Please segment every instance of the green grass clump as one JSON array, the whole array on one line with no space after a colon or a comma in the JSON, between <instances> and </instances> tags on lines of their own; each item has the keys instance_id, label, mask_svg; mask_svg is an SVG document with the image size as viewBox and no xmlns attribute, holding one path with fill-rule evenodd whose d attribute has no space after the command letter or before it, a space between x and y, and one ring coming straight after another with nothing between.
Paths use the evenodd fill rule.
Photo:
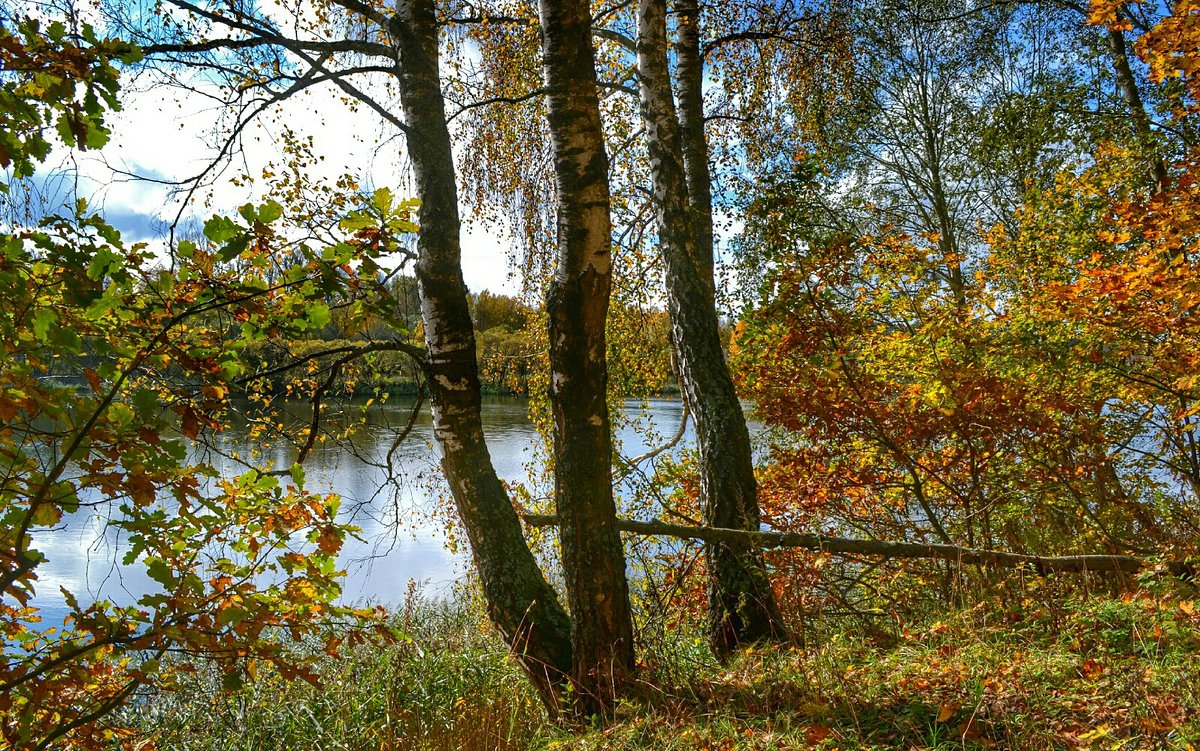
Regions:
<instances>
[{"instance_id":1,"label":"green grass clump","mask_svg":"<svg viewBox=\"0 0 1200 751\"><path fill-rule=\"evenodd\" d=\"M226 689L216 668L200 666L176 690L147 696L132 709L132 717L141 732L159 749L179 751L281 751L288 749L317 749L363 751L423 749L486 750L524 749L545 721L534 691L475 612L458 603L412 601L396 617L396 627L405 636L392 645L371 644L341 649L338 658L328 657L319 664L319 687L300 680L285 681L275 670L259 669L256 678L234 692Z\"/></svg>"}]
</instances>

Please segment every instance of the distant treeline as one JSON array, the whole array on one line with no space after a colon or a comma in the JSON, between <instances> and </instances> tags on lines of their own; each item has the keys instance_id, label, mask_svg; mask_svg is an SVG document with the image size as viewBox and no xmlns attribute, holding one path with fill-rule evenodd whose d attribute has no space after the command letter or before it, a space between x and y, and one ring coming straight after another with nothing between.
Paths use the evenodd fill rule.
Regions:
<instances>
[{"instance_id":1,"label":"distant treeline","mask_svg":"<svg viewBox=\"0 0 1200 751\"><path fill-rule=\"evenodd\" d=\"M422 346L423 331L415 278L399 275L386 285L394 300L396 321L355 321L348 311L333 307L328 323L304 339L268 339L250 346L243 352L250 373L266 374L255 380L257 390L311 394L313 386L324 382L340 355L352 347L395 340L399 331L405 331L410 344ZM475 331L479 371L484 394L528 395L548 366L546 361L544 311L513 296L484 291L467 296ZM676 378L670 353L669 320L663 311L618 307L610 314L611 326L622 329L613 336L610 355L623 391L639 395L677 392ZM330 393L365 393L386 392L396 396L416 394L420 380L417 365L409 355L399 351L378 351L339 368L329 385Z\"/></svg>"}]
</instances>

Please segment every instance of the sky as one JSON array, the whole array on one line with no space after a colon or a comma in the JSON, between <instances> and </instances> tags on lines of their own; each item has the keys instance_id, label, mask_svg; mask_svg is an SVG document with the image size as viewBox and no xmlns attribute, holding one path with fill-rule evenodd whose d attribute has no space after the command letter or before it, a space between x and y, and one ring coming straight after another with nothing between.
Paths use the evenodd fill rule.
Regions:
<instances>
[{"instance_id":1,"label":"sky","mask_svg":"<svg viewBox=\"0 0 1200 751\"><path fill-rule=\"evenodd\" d=\"M145 241L166 255L166 234L170 225L180 218L182 230L201 224L215 213L233 214L240 204L265 199L264 184L235 186L230 179L242 173L261 178L264 166L282 161L280 137L285 125L302 137L313 136L313 152L323 159L310 166L306 176L312 183L331 182L346 172L355 176L363 187L390 188L399 199L414 195L404 154L404 139L365 106L353 111L342 101L341 91L331 84L310 88L268 109L243 131L240 151L207 180L204 188L188 198L171 185L205 171L229 129L230 114L214 85L199 72L173 71L179 79L191 75L186 87L156 83L153 72L138 71L136 66L122 75L122 111L108 116L113 136L103 150L68 155L61 149L57 160L78 175L75 191L120 231L127 242ZM521 294L521 281L511 268L507 230L496 225L472 222L464 209L462 270L471 291ZM716 217L721 246L742 229L740 217L722 214ZM725 273L722 280L728 294L738 283L734 277ZM467 163L471 155L458 153L459 164Z\"/></svg>"},{"instance_id":2,"label":"sky","mask_svg":"<svg viewBox=\"0 0 1200 751\"><path fill-rule=\"evenodd\" d=\"M220 175L188 202L166 183L198 175L208 166L220 142L218 128L229 113L204 93L206 84L196 83L197 92L151 82L147 76L125 75L122 80L122 111L108 117L113 136L101 151L57 155L47 162L78 170L77 191L94 210L101 211L127 242L146 241L165 249L166 226L178 216L201 221L216 213L231 213L248 200L262 200L265 186L237 187L228 180L241 171L258 177L270 162L281 163L280 135L285 124L302 136L313 136L314 153L324 158L305 172L310 181L331 181L345 172L357 176L363 186L390 187L399 198L413 195L401 139L381 127L379 118L367 111L351 112L329 88L312 88L272 108L244 131L241 150ZM515 293L520 283L510 274L503 236L495 228L466 223L463 230L463 270L470 290Z\"/></svg>"}]
</instances>

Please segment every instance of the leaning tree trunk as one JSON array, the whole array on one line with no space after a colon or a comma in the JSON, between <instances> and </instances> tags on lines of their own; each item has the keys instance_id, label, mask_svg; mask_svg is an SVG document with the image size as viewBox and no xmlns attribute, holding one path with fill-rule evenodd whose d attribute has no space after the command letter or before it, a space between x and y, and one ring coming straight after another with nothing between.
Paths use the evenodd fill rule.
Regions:
<instances>
[{"instance_id":1,"label":"leaning tree trunk","mask_svg":"<svg viewBox=\"0 0 1200 751\"><path fill-rule=\"evenodd\" d=\"M580 692L577 710L589 714L606 711L627 688L634 674L632 626L622 542L617 527L611 480L612 448L608 410L605 326L611 283L611 223L609 209L608 163L602 135L591 34L591 15L588 0L541 0L544 69L559 199L557 271L548 296L551 377L550 396L554 418L555 496L565 579L572 619L573 677Z\"/></svg>"},{"instance_id":2,"label":"leaning tree trunk","mask_svg":"<svg viewBox=\"0 0 1200 751\"><path fill-rule=\"evenodd\" d=\"M406 125L406 136L420 197L417 274L428 355L428 377L435 434L442 451L442 466L472 549L490 615L537 688L548 709L557 712L560 691L571 668L570 622L526 543L520 521L493 466L481 426L481 396L474 335L461 268L460 223L454 165L439 76L437 27L433 0L399 0L390 29L400 49L397 73Z\"/></svg>"},{"instance_id":3,"label":"leaning tree trunk","mask_svg":"<svg viewBox=\"0 0 1200 751\"><path fill-rule=\"evenodd\" d=\"M712 280L711 207L708 194L707 157L700 159L695 150L703 148L703 134L690 133L687 147L693 174L686 174L683 144L673 99L667 61L666 0L640 0L638 11L638 63L641 109L648 139L656 214L665 262L669 310L685 395L696 422L704 521L707 526L758 531L760 518L748 429L721 346ZM726 656L743 643L784 638L774 594L767 578L761 552L750 543L727 541L707 544L709 638L715 653ZM677 52L681 74L702 75L697 41L689 41L686 14L681 20L685 33ZM693 128L702 127L698 81L681 82L681 103L687 107L683 122ZM703 191L698 205L689 200L689 181ZM708 213L707 232L697 216L698 209ZM697 174L703 164L704 176Z\"/></svg>"},{"instance_id":4,"label":"leaning tree trunk","mask_svg":"<svg viewBox=\"0 0 1200 751\"><path fill-rule=\"evenodd\" d=\"M1155 190L1161 190L1167 178L1166 166L1156 146L1150 119L1129 62L1127 42L1123 31L1109 26L1106 30L1106 40L1111 54L1118 87L1130 117L1131 128L1138 143L1138 148L1146 152L1150 161L1149 175Z\"/></svg>"}]
</instances>

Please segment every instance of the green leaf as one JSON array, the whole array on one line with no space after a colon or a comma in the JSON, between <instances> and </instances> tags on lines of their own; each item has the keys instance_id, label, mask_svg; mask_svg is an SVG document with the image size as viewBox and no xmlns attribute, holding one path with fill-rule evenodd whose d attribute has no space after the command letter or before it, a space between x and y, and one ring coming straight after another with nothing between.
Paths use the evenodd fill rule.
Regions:
<instances>
[{"instance_id":1,"label":"green leaf","mask_svg":"<svg viewBox=\"0 0 1200 751\"><path fill-rule=\"evenodd\" d=\"M233 239L222 248L217 255L222 262L228 262L238 257L247 247L249 238L244 235L241 235Z\"/></svg>"},{"instance_id":2,"label":"green leaf","mask_svg":"<svg viewBox=\"0 0 1200 751\"><path fill-rule=\"evenodd\" d=\"M394 198L390 188L384 187L376 190L371 198L371 205L377 210L379 214L386 216L392 213Z\"/></svg>"},{"instance_id":3,"label":"green leaf","mask_svg":"<svg viewBox=\"0 0 1200 751\"><path fill-rule=\"evenodd\" d=\"M80 503L75 484L70 481L61 481L54 486L53 496L55 504L63 511L68 513L72 513L78 510Z\"/></svg>"},{"instance_id":4,"label":"green leaf","mask_svg":"<svg viewBox=\"0 0 1200 751\"><path fill-rule=\"evenodd\" d=\"M102 248L97 251L88 267L87 274L88 278L97 281L107 275L112 267L119 264L121 259L117 254L106 248Z\"/></svg>"},{"instance_id":5,"label":"green leaf","mask_svg":"<svg viewBox=\"0 0 1200 751\"><path fill-rule=\"evenodd\" d=\"M75 330L68 326L58 326L51 329L51 339L53 344L61 348L64 352L68 352L74 354L79 354L82 350L82 341Z\"/></svg>"},{"instance_id":6,"label":"green leaf","mask_svg":"<svg viewBox=\"0 0 1200 751\"><path fill-rule=\"evenodd\" d=\"M223 627L246 620L249 615L249 611L244 608L233 606L229 606L218 611L216 620L218 627Z\"/></svg>"},{"instance_id":7,"label":"green leaf","mask_svg":"<svg viewBox=\"0 0 1200 751\"><path fill-rule=\"evenodd\" d=\"M242 230L239 226L227 217L219 216L214 216L205 223L203 232L206 237L214 243L221 244L226 242L238 234Z\"/></svg>"},{"instance_id":8,"label":"green leaf","mask_svg":"<svg viewBox=\"0 0 1200 751\"><path fill-rule=\"evenodd\" d=\"M236 692L240 690L245 686L245 682L239 670L233 670L222 675L222 687L225 691Z\"/></svg>"},{"instance_id":9,"label":"green leaf","mask_svg":"<svg viewBox=\"0 0 1200 751\"><path fill-rule=\"evenodd\" d=\"M43 502L34 508L31 517L32 524L35 526L48 527L55 525L62 519L63 514L61 509L53 503Z\"/></svg>"},{"instance_id":10,"label":"green leaf","mask_svg":"<svg viewBox=\"0 0 1200 751\"><path fill-rule=\"evenodd\" d=\"M33 319L33 329L36 338L41 341L46 341L51 326L58 322L58 316L56 312L47 308L41 308L34 312Z\"/></svg>"},{"instance_id":11,"label":"green leaf","mask_svg":"<svg viewBox=\"0 0 1200 751\"><path fill-rule=\"evenodd\" d=\"M266 224L270 224L280 218L283 213L283 207L277 202L272 199L263 204L258 213L259 220Z\"/></svg>"},{"instance_id":12,"label":"green leaf","mask_svg":"<svg viewBox=\"0 0 1200 751\"><path fill-rule=\"evenodd\" d=\"M147 573L150 578L168 588L174 584L175 578L169 566L161 558L152 558L147 560Z\"/></svg>"},{"instance_id":13,"label":"green leaf","mask_svg":"<svg viewBox=\"0 0 1200 751\"><path fill-rule=\"evenodd\" d=\"M132 394L131 401L139 417L143 420L149 420L154 416L159 406L159 401L157 393L150 389L138 389Z\"/></svg>"},{"instance_id":14,"label":"green leaf","mask_svg":"<svg viewBox=\"0 0 1200 751\"><path fill-rule=\"evenodd\" d=\"M297 489L303 489L306 478L304 468L298 463L294 463L290 469L290 473L293 483Z\"/></svg>"},{"instance_id":15,"label":"green leaf","mask_svg":"<svg viewBox=\"0 0 1200 751\"><path fill-rule=\"evenodd\" d=\"M183 461L187 455L187 447L180 441L176 440L162 441L159 447L172 458L177 461Z\"/></svg>"},{"instance_id":16,"label":"green leaf","mask_svg":"<svg viewBox=\"0 0 1200 751\"><path fill-rule=\"evenodd\" d=\"M65 143L72 146L76 144L75 138L70 117L67 113L63 113L57 120L56 125L57 132L61 140Z\"/></svg>"},{"instance_id":17,"label":"green leaf","mask_svg":"<svg viewBox=\"0 0 1200 751\"><path fill-rule=\"evenodd\" d=\"M110 135L110 131L102 125L90 120L84 122L85 132L84 146L88 149L96 150L101 148L109 141Z\"/></svg>"},{"instance_id":18,"label":"green leaf","mask_svg":"<svg viewBox=\"0 0 1200 751\"><path fill-rule=\"evenodd\" d=\"M370 227L377 226L378 220L365 211L356 211L351 213L340 221L339 225L344 231L353 232Z\"/></svg>"},{"instance_id":19,"label":"green leaf","mask_svg":"<svg viewBox=\"0 0 1200 751\"><path fill-rule=\"evenodd\" d=\"M305 316L311 328L317 329L322 328L330 322L331 316L329 307L325 303L317 302L312 304L307 308Z\"/></svg>"},{"instance_id":20,"label":"green leaf","mask_svg":"<svg viewBox=\"0 0 1200 751\"><path fill-rule=\"evenodd\" d=\"M117 427L124 427L132 424L135 416L133 410L123 403L114 403L109 407L108 416L111 423Z\"/></svg>"}]
</instances>

